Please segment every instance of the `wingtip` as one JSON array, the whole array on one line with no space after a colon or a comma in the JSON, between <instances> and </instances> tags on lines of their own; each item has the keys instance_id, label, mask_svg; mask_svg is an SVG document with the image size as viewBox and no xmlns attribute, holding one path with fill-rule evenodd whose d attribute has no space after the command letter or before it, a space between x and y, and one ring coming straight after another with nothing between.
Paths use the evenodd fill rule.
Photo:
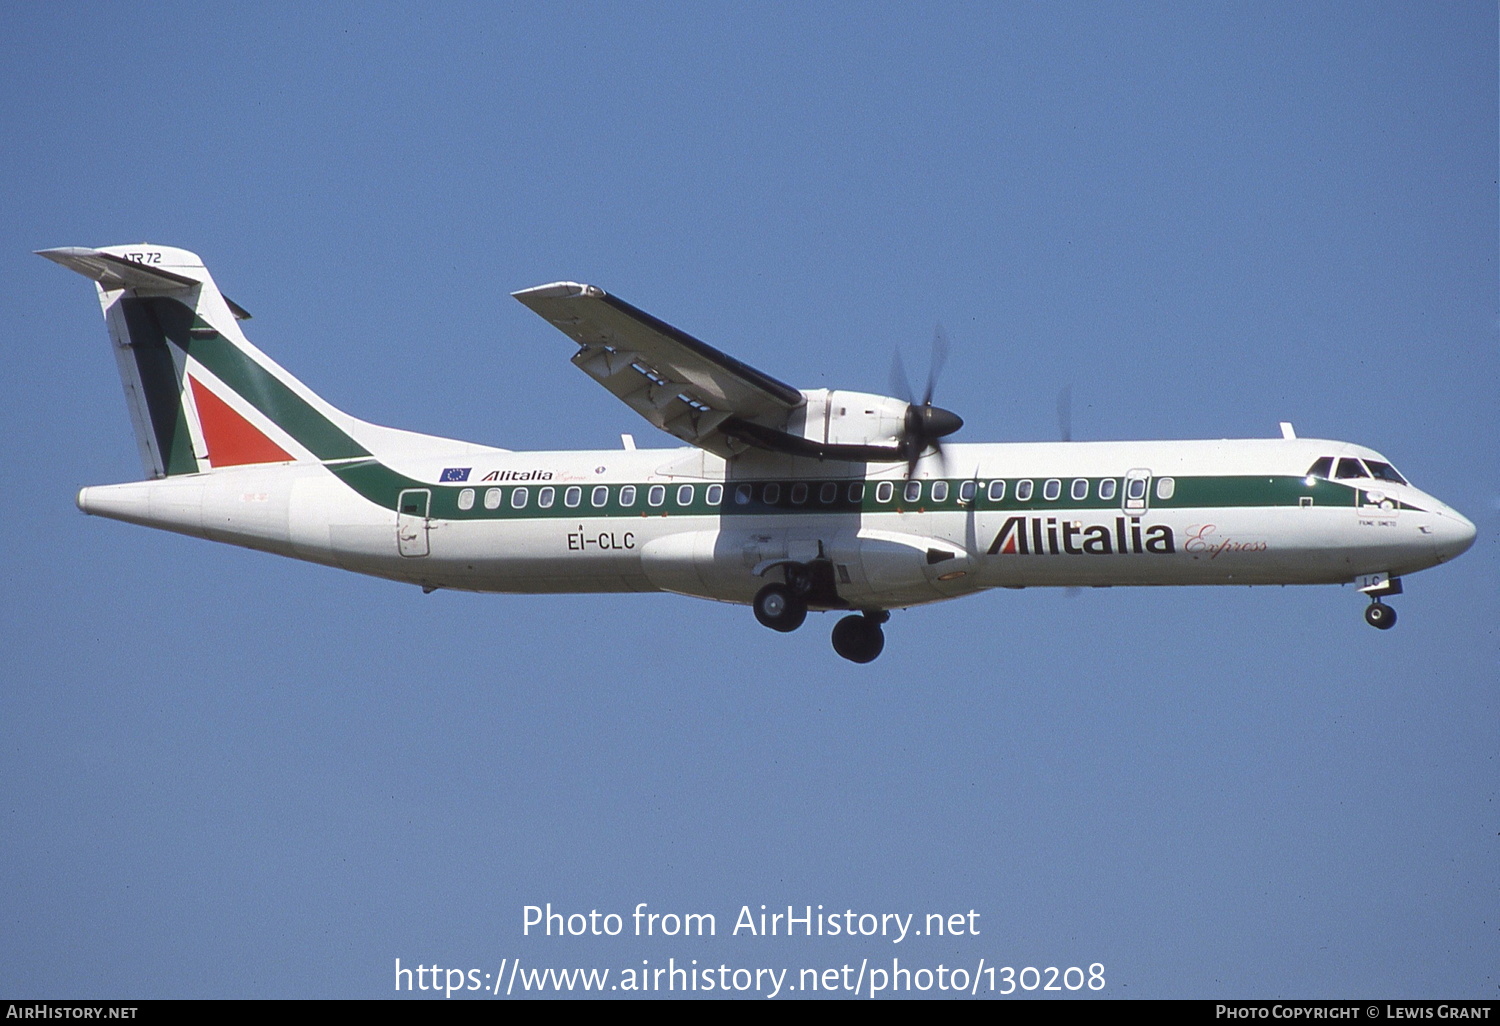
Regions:
<instances>
[{"instance_id":1,"label":"wingtip","mask_svg":"<svg viewBox=\"0 0 1500 1026\"><path fill-rule=\"evenodd\" d=\"M559 281L516 291L510 294L523 303L531 299L548 299L575 298L581 296L596 298L601 297L605 294L603 290L590 285L567 281Z\"/></svg>"}]
</instances>

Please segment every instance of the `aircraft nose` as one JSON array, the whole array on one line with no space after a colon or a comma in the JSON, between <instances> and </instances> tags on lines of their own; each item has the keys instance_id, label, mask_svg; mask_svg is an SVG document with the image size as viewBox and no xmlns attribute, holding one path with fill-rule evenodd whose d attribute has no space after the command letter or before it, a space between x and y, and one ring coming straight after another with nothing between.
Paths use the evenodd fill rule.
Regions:
<instances>
[{"instance_id":1,"label":"aircraft nose","mask_svg":"<svg viewBox=\"0 0 1500 1026\"><path fill-rule=\"evenodd\" d=\"M1476 527L1471 521L1451 508L1445 506L1441 511L1440 518L1436 527L1436 547L1440 560L1447 561L1453 559L1465 552L1471 547L1476 537Z\"/></svg>"}]
</instances>

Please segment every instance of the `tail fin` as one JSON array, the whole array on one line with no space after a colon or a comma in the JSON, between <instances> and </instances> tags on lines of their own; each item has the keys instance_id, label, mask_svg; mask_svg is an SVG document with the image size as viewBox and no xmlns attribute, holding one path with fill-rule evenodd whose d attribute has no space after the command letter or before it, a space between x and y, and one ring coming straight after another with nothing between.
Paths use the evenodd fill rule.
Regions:
<instances>
[{"instance_id":1,"label":"tail fin","mask_svg":"<svg viewBox=\"0 0 1500 1026\"><path fill-rule=\"evenodd\" d=\"M122 378L145 470L153 478L195 473L224 466L369 457L370 453L352 435L361 423L331 406L248 342L237 323L250 315L220 293L198 255L183 250L145 244L94 249L73 247L38 251L42 255L95 281Z\"/></svg>"}]
</instances>

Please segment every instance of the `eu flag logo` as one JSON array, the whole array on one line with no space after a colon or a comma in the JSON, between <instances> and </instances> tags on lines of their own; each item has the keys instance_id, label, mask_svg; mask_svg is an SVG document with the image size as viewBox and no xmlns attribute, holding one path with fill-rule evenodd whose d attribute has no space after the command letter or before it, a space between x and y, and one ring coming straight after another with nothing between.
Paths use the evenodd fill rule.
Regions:
<instances>
[{"instance_id":1,"label":"eu flag logo","mask_svg":"<svg viewBox=\"0 0 1500 1026\"><path fill-rule=\"evenodd\" d=\"M465 467L463 468L445 468L442 472L440 479L440 483L457 482L464 482L468 480L471 468Z\"/></svg>"}]
</instances>

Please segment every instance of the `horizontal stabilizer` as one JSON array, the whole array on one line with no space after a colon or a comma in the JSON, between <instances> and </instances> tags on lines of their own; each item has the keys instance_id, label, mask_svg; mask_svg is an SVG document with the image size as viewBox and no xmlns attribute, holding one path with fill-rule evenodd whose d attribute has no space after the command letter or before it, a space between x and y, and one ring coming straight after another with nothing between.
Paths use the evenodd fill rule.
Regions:
<instances>
[{"instance_id":1,"label":"horizontal stabilizer","mask_svg":"<svg viewBox=\"0 0 1500 1026\"><path fill-rule=\"evenodd\" d=\"M99 283L104 289L113 291L127 288L142 290L180 290L202 284L202 280L161 267L140 263L106 251L82 247L62 247L36 251L37 255L45 257ZM223 298L237 320L250 319L250 314L227 297Z\"/></svg>"}]
</instances>

